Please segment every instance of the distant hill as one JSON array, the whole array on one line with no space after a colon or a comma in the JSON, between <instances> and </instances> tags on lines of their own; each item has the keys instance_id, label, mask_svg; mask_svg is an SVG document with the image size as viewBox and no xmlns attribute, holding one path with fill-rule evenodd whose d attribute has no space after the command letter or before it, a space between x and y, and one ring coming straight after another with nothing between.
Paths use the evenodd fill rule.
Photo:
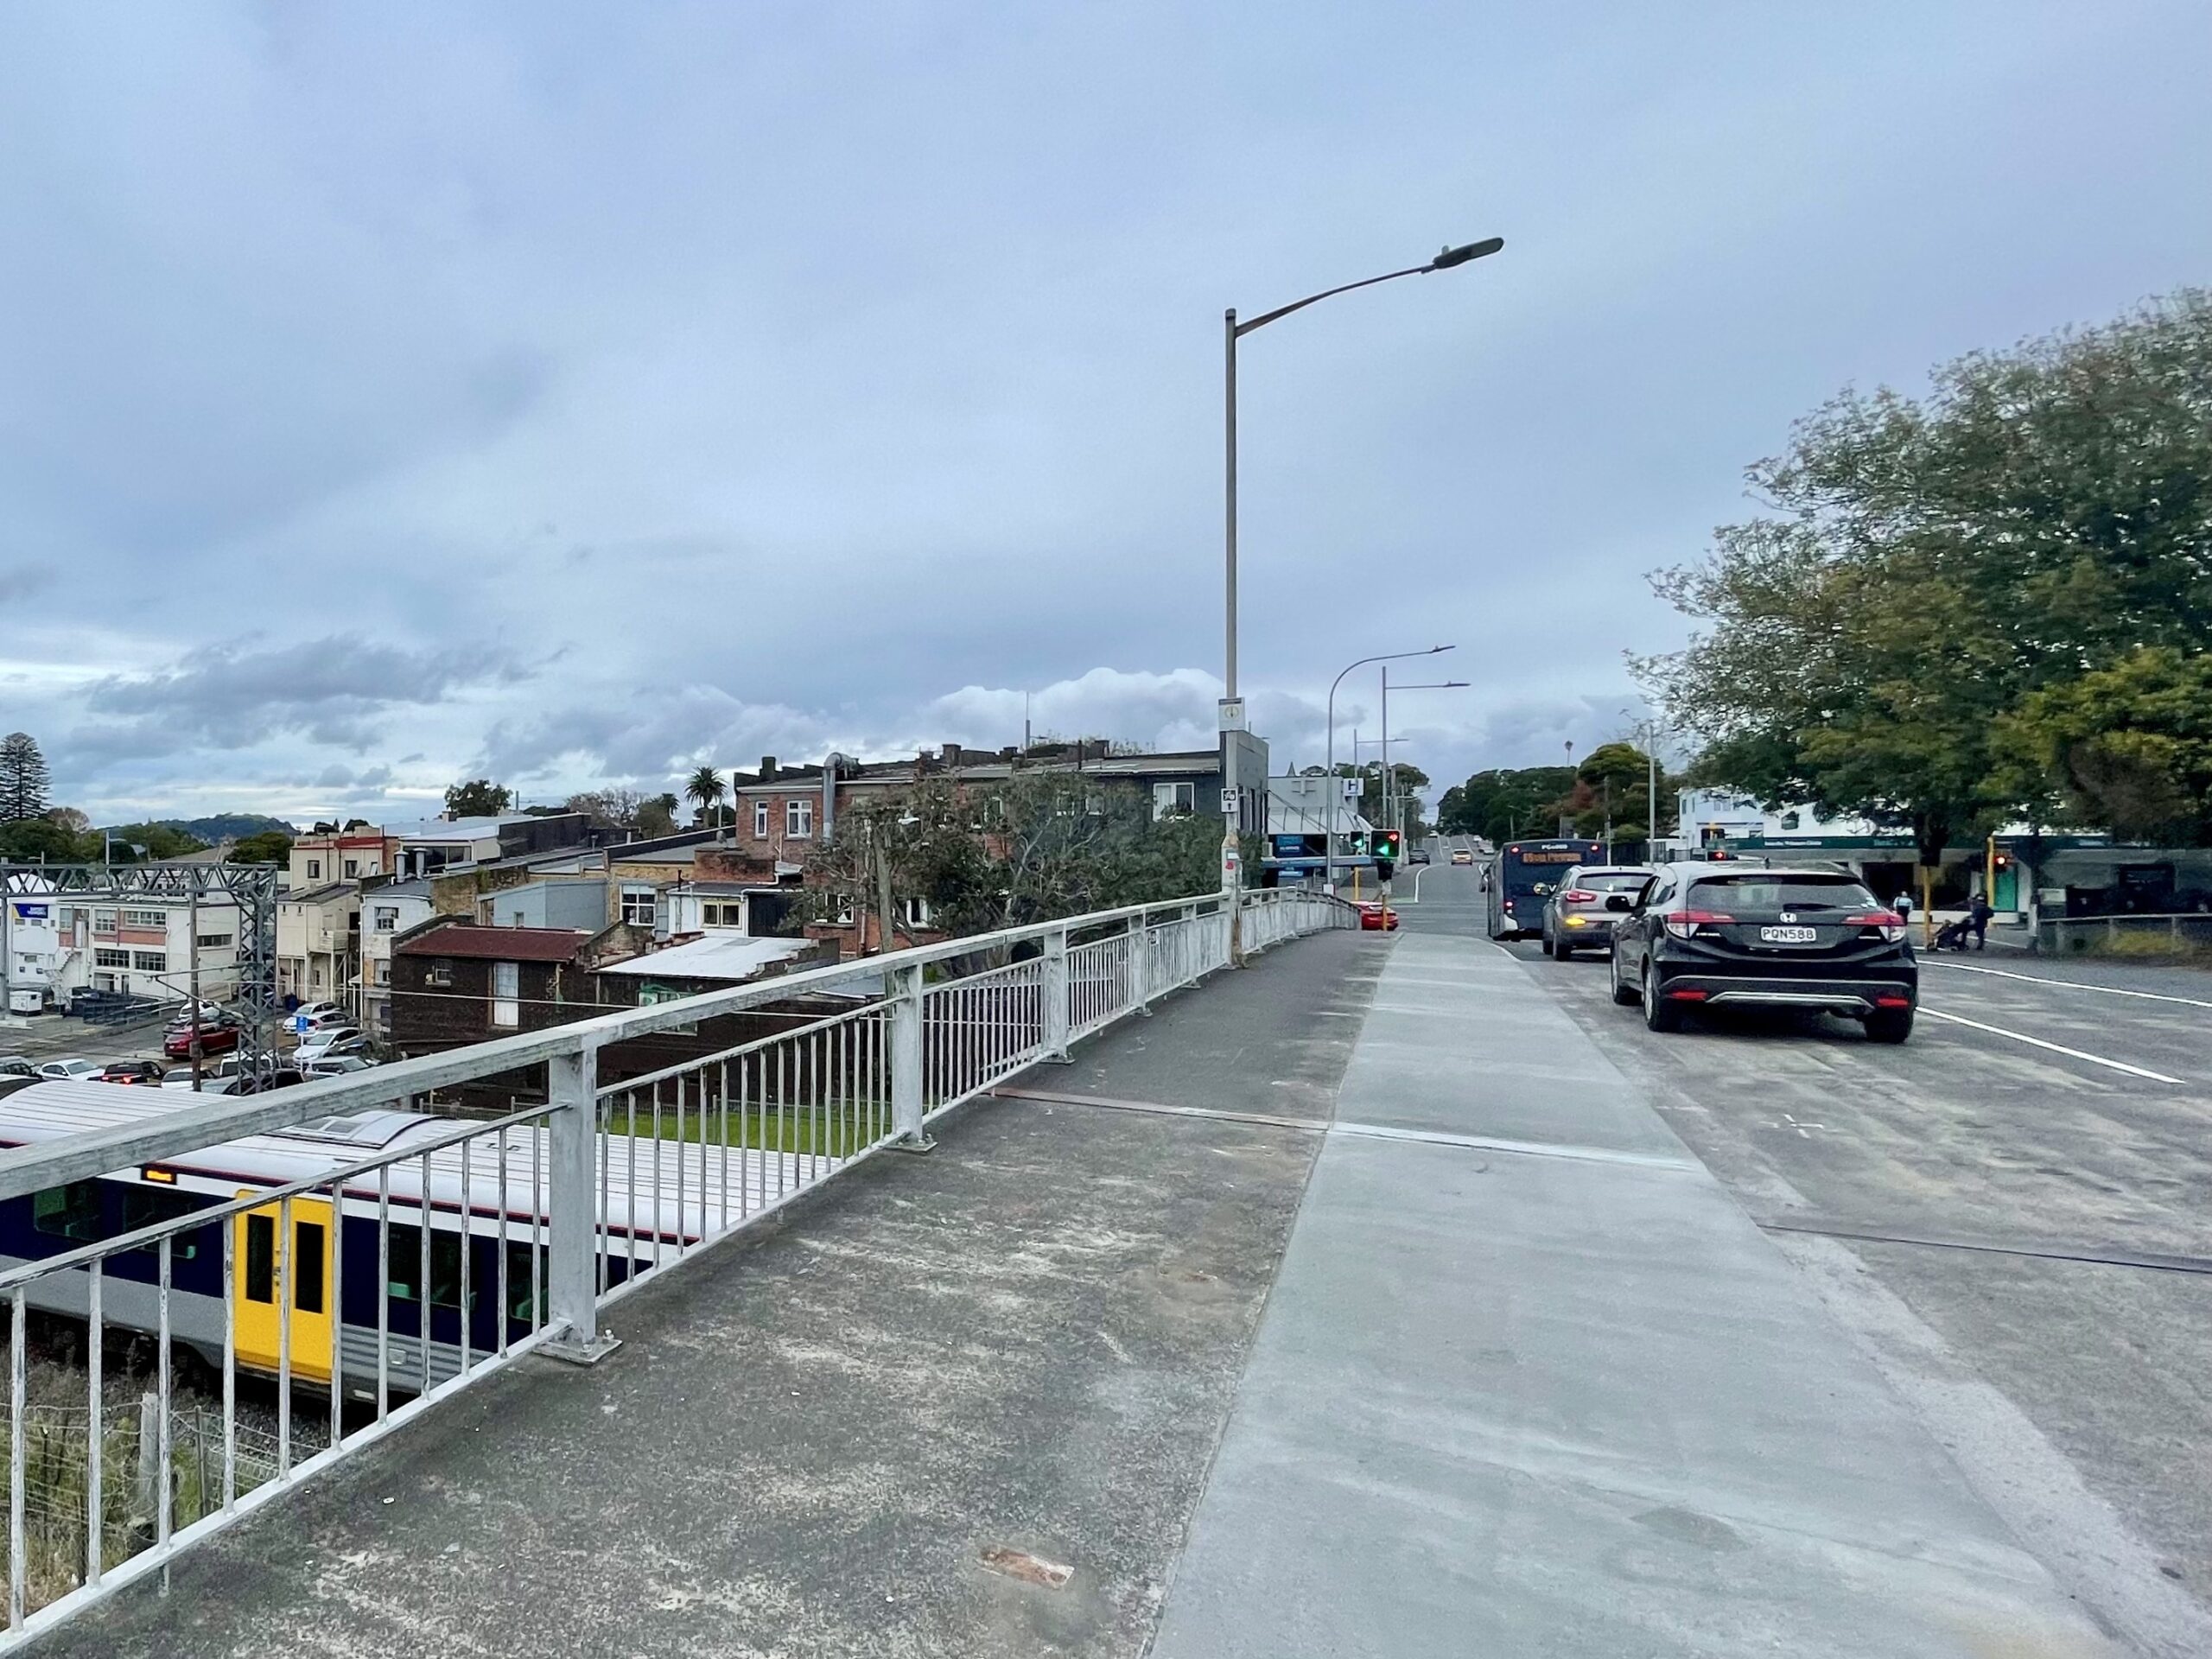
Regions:
<instances>
[{"instance_id":1,"label":"distant hill","mask_svg":"<svg viewBox=\"0 0 2212 1659\"><path fill-rule=\"evenodd\" d=\"M176 830L211 846L224 842L272 830L295 836L299 833L291 823L269 816L251 814L226 814L187 820L173 818L150 821L161 826ZM127 826L103 826L118 830Z\"/></svg>"}]
</instances>

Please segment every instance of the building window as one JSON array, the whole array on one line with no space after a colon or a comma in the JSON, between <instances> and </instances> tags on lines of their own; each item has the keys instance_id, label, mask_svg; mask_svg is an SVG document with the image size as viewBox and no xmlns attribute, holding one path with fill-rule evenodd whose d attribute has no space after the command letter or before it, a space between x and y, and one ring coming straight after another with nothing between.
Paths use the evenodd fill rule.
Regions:
<instances>
[{"instance_id":1,"label":"building window","mask_svg":"<svg viewBox=\"0 0 2212 1659\"><path fill-rule=\"evenodd\" d=\"M346 879L356 879L359 873L358 860L348 858L343 861L343 874Z\"/></svg>"},{"instance_id":2,"label":"building window","mask_svg":"<svg viewBox=\"0 0 2212 1659\"><path fill-rule=\"evenodd\" d=\"M519 1025L519 966L514 962L494 962L492 969L492 989L491 1023L494 1027L514 1028Z\"/></svg>"},{"instance_id":3,"label":"building window","mask_svg":"<svg viewBox=\"0 0 2212 1659\"><path fill-rule=\"evenodd\" d=\"M804 838L811 836L813 803L810 798L802 798L785 800L785 833L789 838Z\"/></svg>"},{"instance_id":4,"label":"building window","mask_svg":"<svg viewBox=\"0 0 2212 1659\"><path fill-rule=\"evenodd\" d=\"M395 906L377 906L373 912L373 931L378 932L389 932L396 931L399 910Z\"/></svg>"},{"instance_id":5,"label":"building window","mask_svg":"<svg viewBox=\"0 0 2212 1659\"><path fill-rule=\"evenodd\" d=\"M620 920L624 923L649 927L655 924L657 914L657 894L652 886L625 886L620 893Z\"/></svg>"},{"instance_id":6,"label":"building window","mask_svg":"<svg viewBox=\"0 0 2212 1659\"><path fill-rule=\"evenodd\" d=\"M1195 810L1195 786L1191 782L1154 784L1154 820L1190 816Z\"/></svg>"},{"instance_id":7,"label":"building window","mask_svg":"<svg viewBox=\"0 0 2212 1659\"><path fill-rule=\"evenodd\" d=\"M123 925L126 926L158 929L167 928L168 914L162 910L130 909L122 912Z\"/></svg>"},{"instance_id":8,"label":"building window","mask_svg":"<svg viewBox=\"0 0 2212 1659\"><path fill-rule=\"evenodd\" d=\"M849 896L838 899L833 918L833 925L842 927L853 925L855 918L855 910L854 901Z\"/></svg>"},{"instance_id":9,"label":"building window","mask_svg":"<svg viewBox=\"0 0 2212 1659\"><path fill-rule=\"evenodd\" d=\"M770 808L768 803L764 799L753 802L753 839L766 841L769 834Z\"/></svg>"},{"instance_id":10,"label":"building window","mask_svg":"<svg viewBox=\"0 0 2212 1659\"><path fill-rule=\"evenodd\" d=\"M93 953L96 967L112 969L128 969L130 964L130 953L126 950L98 947Z\"/></svg>"},{"instance_id":11,"label":"building window","mask_svg":"<svg viewBox=\"0 0 2212 1659\"><path fill-rule=\"evenodd\" d=\"M721 925L721 906L715 904L707 904L702 906L702 925L710 926Z\"/></svg>"},{"instance_id":12,"label":"building window","mask_svg":"<svg viewBox=\"0 0 2212 1659\"><path fill-rule=\"evenodd\" d=\"M131 967L136 970L150 973L166 972L166 953L162 951L151 951L141 950L132 953Z\"/></svg>"},{"instance_id":13,"label":"building window","mask_svg":"<svg viewBox=\"0 0 2212 1659\"><path fill-rule=\"evenodd\" d=\"M100 930L112 930L117 925L117 912L111 908L100 908L92 912L93 925Z\"/></svg>"},{"instance_id":14,"label":"building window","mask_svg":"<svg viewBox=\"0 0 2212 1659\"><path fill-rule=\"evenodd\" d=\"M931 912L926 899L917 897L911 897L901 901L899 910L901 918L907 926L914 928L926 927L931 920Z\"/></svg>"},{"instance_id":15,"label":"building window","mask_svg":"<svg viewBox=\"0 0 2212 1659\"><path fill-rule=\"evenodd\" d=\"M450 988L454 983L454 969L451 960L440 959L431 963L425 973L425 984L435 988Z\"/></svg>"},{"instance_id":16,"label":"building window","mask_svg":"<svg viewBox=\"0 0 2212 1659\"><path fill-rule=\"evenodd\" d=\"M321 863L320 860L311 859L307 861L307 878L311 880L320 880L321 874Z\"/></svg>"},{"instance_id":17,"label":"building window","mask_svg":"<svg viewBox=\"0 0 2212 1659\"><path fill-rule=\"evenodd\" d=\"M200 949L214 949L232 946L234 943L234 935L230 933L214 933L197 935L196 944Z\"/></svg>"},{"instance_id":18,"label":"building window","mask_svg":"<svg viewBox=\"0 0 2212 1659\"><path fill-rule=\"evenodd\" d=\"M367 983L372 987L382 987L389 982L389 963L379 958L371 958L365 963L367 977Z\"/></svg>"}]
</instances>

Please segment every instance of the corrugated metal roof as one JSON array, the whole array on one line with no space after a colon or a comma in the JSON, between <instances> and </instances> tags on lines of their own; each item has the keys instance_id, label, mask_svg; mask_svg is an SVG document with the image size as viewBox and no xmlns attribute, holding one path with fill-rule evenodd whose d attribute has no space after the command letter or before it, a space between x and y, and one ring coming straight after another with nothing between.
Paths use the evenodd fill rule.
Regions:
<instances>
[{"instance_id":1,"label":"corrugated metal roof","mask_svg":"<svg viewBox=\"0 0 2212 1659\"><path fill-rule=\"evenodd\" d=\"M572 929L486 926L464 923L454 923L433 928L394 944L394 954L506 961L570 962L590 936Z\"/></svg>"},{"instance_id":2,"label":"corrugated metal roof","mask_svg":"<svg viewBox=\"0 0 2212 1659\"><path fill-rule=\"evenodd\" d=\"M777 963L788 960L809 948L806 940L762 937L723 931L648 954L602 966L601 973L738 982L750 980Z\"/></svg>"}]
</instances>

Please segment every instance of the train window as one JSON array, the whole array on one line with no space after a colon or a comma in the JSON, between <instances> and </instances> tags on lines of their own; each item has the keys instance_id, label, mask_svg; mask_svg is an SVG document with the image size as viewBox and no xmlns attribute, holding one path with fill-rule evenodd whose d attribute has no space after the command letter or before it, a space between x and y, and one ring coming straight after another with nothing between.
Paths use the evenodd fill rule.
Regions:
<instances>
[{"instance_id":1,"label":"train window","mask_svg":"<svg viewBox=\"0 0 2212 1659\"><path fill-rule=\"evenodd\" d=\"M390 1228L388 1295L394 1300L410 1302L420 1299L421 1238L420 1229L395 1224ZM434 1230L431 1237L431 1300L435 1306L457 1308L460 1305L461 1252L459 1237L454 1234ZM472 1282L472 1306L481 1286Z\"/></svg>"},{"instance_id":2,"label":"train window","mask_svg":"<svg viewBox=\"0 0 2212 1659\"><path fill-rule=\"evenodd\" d=\"M508 1268L507 1317L515 1321L535 1324L537 1318L537 1299L543 1297L549 1269L544 1251L536 1251L536 1276L533 1281L533 1250L527 1243L510 1243L507 1248Z\"/></svg>"},{"instance_id":3,"label":"train window","mask_svg":"<svg viewBox=\"0 0 2212 1659\"><path fill-rule=\"evenodd\" d=\"M246 1218L246 1241L245 1294L247 1300L265 1305L275 1301L275 1277L274 1264L276 1233L274 1218L266 1215L249 1214Z\"/></svg>"},{"instance_id":4,"label":"train window","mask_svg":"<svg viewBox=\"0 0 2212 1659\"><path fill-rule=\"evenodd\" d=\"M76 1240L89 1240L99 1236L101 1216L101 1197L99 1182L89 1179L39 1192L34 1196L34 1223L37 1231Z\"/></svg>"},{"instance_id":5,"label":"train window","mask_svg":"<svg viewBox=\"0 0 2212 1659\"><path fill-rule=\"evenodd\" d=\"M321 1224L303 1221L296 1224L295 1259L292 1265L294 1309L301 1313L319 1314L324 1311L324 1276L325 1227Z\"/></svg>"},{"instance_id":6,"label":"train window","mask_svg":"<svg viewBox=\"0 0 2212 1659\"><path fill-rule=\"evenodd\" d=\"M131 1185L123 1190L122 1227L125 1232L187 1216L201 1207L200 1202L189 1194L158 1187ZM171 1234L171 1261L187 1261L196 1258L206 1228ZM137 1248L149 1255L157 1255L158 1241L150 1241Z\"/></svg>"}]
</instances>

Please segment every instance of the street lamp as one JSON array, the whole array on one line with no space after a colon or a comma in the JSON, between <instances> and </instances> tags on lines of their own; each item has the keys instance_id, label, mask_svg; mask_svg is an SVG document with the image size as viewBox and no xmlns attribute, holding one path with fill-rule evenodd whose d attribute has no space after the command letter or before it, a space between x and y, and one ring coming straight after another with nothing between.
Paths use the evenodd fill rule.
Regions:
<instances>
[{"instance_id":1,"label":"street lamp","mask_svg":"<svg viewBox=\"0 0 2212 1659\"><path fill-rule=\"evenodd\" d=\"M1335 776L1333 762L1333 698L1344 677L1357 668L1374 664L1442 653L1457 648L1452 645L1437 645L1424 650L1379 654L1354 661L1341 671L1332 682L1327 699L1326 774L1330 793L1326 845L1325 855L1325 885L1328 893L1334 893L1334 868L1342 794L1341 784Z\"/></svg>"},{"instance_id":2,"label":"street lamp","mask_svg":"<svg viewBox=\"0 0 2212 1659\"><path fill-rule=\"evenodd\" d=\"M1448 270L1498 251L1504 245L1502 238L1494 238L1456 247L1447 247L1427 263L1327 289L1241 323L1233 307L1224 313L1225 378L1225 646L1224 704L1233 704L1238 698L1237 649L1237 535L1236 342L1242 336L1320 301L1339 294L1409 276Z\"/></svg>"},{"instance_id":3,"label":"street lamp","mask_svg":"<svg viewBox=\"0 0 2212 1659\"><path fill-rule=\"evenodd\" d=\"M1402 815L1395 808L1396 797L1393 787L1395 769L1387 751L1389 742L1388 704L1390 688L1387 664L1382 669L1382 726L1384 753L1383 802L1386 829L1402 830ZM1448 681L1400 685L1400 690L1431 689L1465 689L1470 683Z\"/></svg>"}]
</instances>

